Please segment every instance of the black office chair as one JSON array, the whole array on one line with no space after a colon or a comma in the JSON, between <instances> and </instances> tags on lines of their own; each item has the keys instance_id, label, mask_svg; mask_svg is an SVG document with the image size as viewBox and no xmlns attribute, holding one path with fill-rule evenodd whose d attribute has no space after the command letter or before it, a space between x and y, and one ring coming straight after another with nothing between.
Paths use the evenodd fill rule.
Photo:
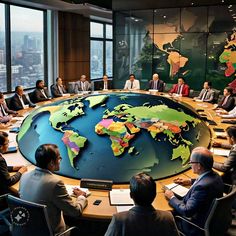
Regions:
<instances>
[{"instance_id":1,"label":"black office chair","mask_svg":"<svg viewBox=\"0 0 236 236\"><path fill-rule=\"evenodd\" d=\"M221 198L216 198L212 204L210 211L210 212L205 223L204 228L202 228L185 218L180 216L175 216L176 220L184 221L186 223L196 228L206 236L221 236L225 235L229 228L231 224L232 220L231 208L233 203L236 198L236 187L234 187L230 193L225 196ZM179 231L180 235L185 235L183 232Z\"/></svg>"},{"instance_id":2,"label":"black office chair","mask_svg":"<svg viewBox=\"0 0 236 236\"><path fill-rule=\"evenodd\" d=\"M5 194L0 196L0 235L9 235L9 225L10 227L9 221L10 217L10 213L7 202L7 198L8 194Z\"/></svg>"},{"instance_id":3,"label":"black office chair","mask_svg":"<svg viewBox=\"0 0 236 236\"><path fill-rule=\"evenodd\" d=\"M23 200L14 196L8 195L7 200L10 211L11 223L10 230L12 236L25 236L29 235L38 236L58 236L67 235L67 233L77 227L72 227L61 233L54 235L51 226L49 222L49 217L47 211L47 206Z\"/></svg>"}]
</instances>

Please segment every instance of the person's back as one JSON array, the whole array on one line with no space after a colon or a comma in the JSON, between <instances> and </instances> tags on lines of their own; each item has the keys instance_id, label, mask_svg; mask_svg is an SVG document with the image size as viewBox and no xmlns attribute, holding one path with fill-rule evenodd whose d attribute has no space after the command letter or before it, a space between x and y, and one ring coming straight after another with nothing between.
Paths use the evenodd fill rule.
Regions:
<instances>
[{"instance_id":1,"label":"person's back","mask_svg":"<svg viewBox=\"0 0 236 236\"><path fill-rule=\"evenodd\" d=\"M130 181L130 197L134 200L135 206L128 211L118 213L114 215L105 235L106 236L143 236L141 235L156 236L169 235L174 236L179 235L172 215L170 212L166 212L155 209L152 205L153 200L155 199L156 193L156 184L152 178L152 177L144 173L140 173L132 177Z\"/></svg>"}]
</instances>

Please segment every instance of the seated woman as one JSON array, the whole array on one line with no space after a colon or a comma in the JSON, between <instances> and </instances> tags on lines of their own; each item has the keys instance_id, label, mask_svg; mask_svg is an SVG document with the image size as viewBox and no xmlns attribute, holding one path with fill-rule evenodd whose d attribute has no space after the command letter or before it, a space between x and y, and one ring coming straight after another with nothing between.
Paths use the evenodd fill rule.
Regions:
<instances>
[{"instance_id":1,"label":"seated woman","mask_svg":"<svg viewBox=\"0 0 236 236\"><path fill-rule=\"evenodd\" d=\"M8 149L9 140L8 138L8 134L5 132L0 131L0 195L6 194L11 192L9 188L11 186L18 182L21 177L22 174L27 171L27 168L23 166L7 166L7 165L6 161L2 155L2 153L5 153ZM17 173L11 176L9 175L11 174L8 173L12 171Z\"/></svg>"}]
</instances>

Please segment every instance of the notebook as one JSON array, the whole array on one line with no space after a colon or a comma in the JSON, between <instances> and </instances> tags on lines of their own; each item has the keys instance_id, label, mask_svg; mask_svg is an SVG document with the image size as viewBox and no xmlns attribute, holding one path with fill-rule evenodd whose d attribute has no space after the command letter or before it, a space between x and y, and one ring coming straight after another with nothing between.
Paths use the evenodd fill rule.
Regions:
<instances>
[{"instance_id":1,"label":"notebook","mask_svg":"<svg viewBox=\"0 0 236 236\"><path fill-rule=\"evenodd\" d=\"M128 189L114 189L110 191L109 194L110 205L133 205L134 203L130 196L130 190Z\"/></svg>"},{"instance_id":2,"label":"notebook","mask_svg":"<svg viewBox=\"0 0 236 236\"><path fill-rule=\"evenodd\" d=\"M68 193L70 196L74 196L75 198L74 192L73 194L73 189L76 188L78 188L86 193L86 197L87 197L92 194L91 193L87 188L81 188L80 186L70 185L65 185Z\"/></svg>"},{"instance_id":3,"label":"notebook","mask_svg":"<svg viewBox=\"0 0 236 236\"><path fill-rule=\"evenodd\" d=\"M185 187L175 183L170 183L172 184L165 185L165 188L170 190L173 191L174 194L182 198L186 195L189 190L189 189Z\"/></svg>"}]
</instances>

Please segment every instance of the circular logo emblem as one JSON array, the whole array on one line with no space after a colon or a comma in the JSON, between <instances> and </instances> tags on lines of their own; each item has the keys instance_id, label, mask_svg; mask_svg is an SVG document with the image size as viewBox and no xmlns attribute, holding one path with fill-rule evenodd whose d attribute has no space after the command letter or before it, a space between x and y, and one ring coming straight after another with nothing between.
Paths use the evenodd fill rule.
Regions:
<instances>
[{"instance_id":1,"label":"circular logo emblem","mask_svg":"<svg viewBox=\"0 0 236 236\"><path fill-rule=\"evenodd\" d=\"M13 223L14 224L18 226L21 226L26 225L29 220L30 215L27 209L23 207L18 207L14 208L11 212L11 219Z\"/></svg>"}]
</instances>

